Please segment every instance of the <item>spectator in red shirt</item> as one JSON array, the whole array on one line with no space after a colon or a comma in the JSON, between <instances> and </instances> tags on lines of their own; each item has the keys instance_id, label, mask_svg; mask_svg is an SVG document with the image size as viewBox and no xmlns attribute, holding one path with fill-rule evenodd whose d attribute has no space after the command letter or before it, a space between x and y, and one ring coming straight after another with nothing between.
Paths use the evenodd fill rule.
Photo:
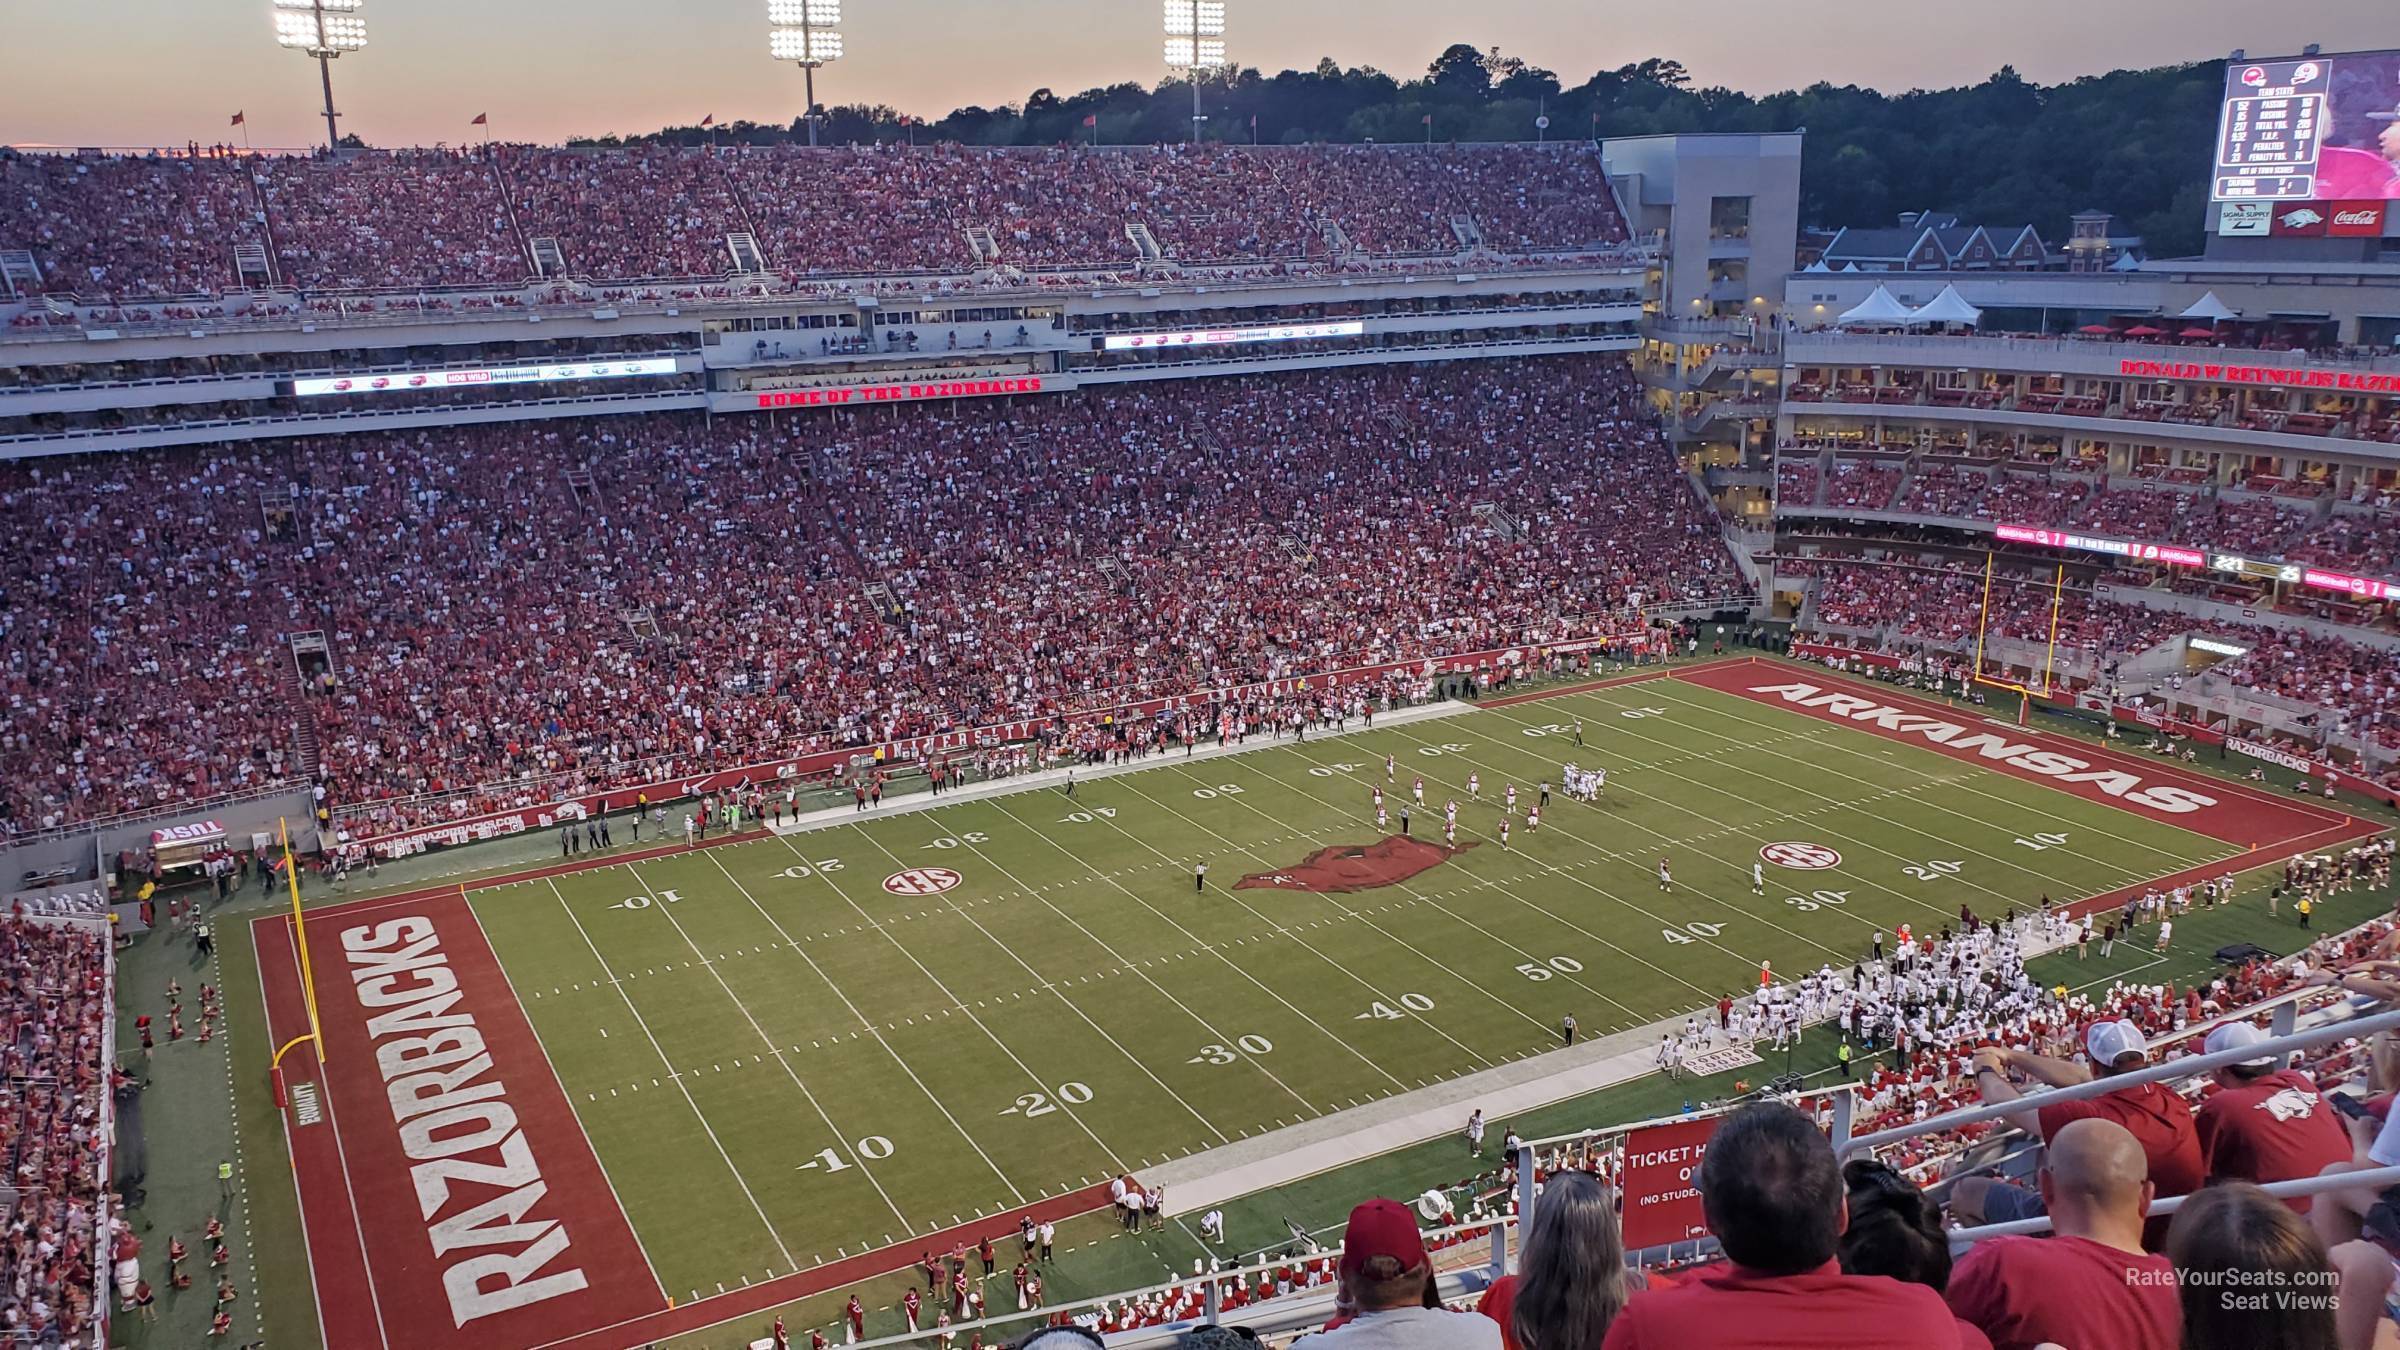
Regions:
<instances>
[{"instance_id":1,"label":"spectator in red shirt","mask_svg":"<svg viewBox=\"0 0 2400 1350\"><path fill-rule=\"evenodd\" d=\"M2153 1081L2080 1101L2042 1103L2006 1119L2036 1139L2051 1140L2071 1122L2091 1118L2113 1121L2133 1134L2145 1152L2148 1179L2159 1195L2183 1196L2200 1188L2206 1173L2191 1111L2178 1094ZM1988 1047L1975 1053L1975 1083L1985 1103L1996 1104L2020 1100L2024 1095L2006 1075L2013 1069L2052 1087L2066 1087L2139 1070L2147 1065L2148 1042L2137 1026L2125 1020L2095 1021L2084 1033L2089 1066L2004 1047ZM1957 1183L1951 1203L1952 1216L1969 1225L2037 1217L2046 1212L2040 1196L2014 1183L1970 1176ZM2151 1224L2151 1243L2163 1244L2166 1224L2163 1218Z\"/></svg>"},{"instance_id":2,"label":"spectator in red shirt","mask_svg":"<svg viewBox=\"0 0 2400 1350\"><path fill-rule=\"evenodd\" d=\"M1697 1177L1705 1218L1732 1264L1678 1287L1639 1293L1610 1325L1603 1350L1883 1350L1959 1350L1958 1324L1933 1290L1884 1277L1844 1275L1836 1262L1837 1245L1847 1218L1842 1176L1826 1137L1804 1115L1781 1103L1760 1103L1728 1116L1713 1136Z\"/></svg>"},{"instance_id":3,"label":"spectator in red shirt","mask_svg":"<svg viewBox=\"0 0 2400 1350\"><path fill-rule=\"evenodd\" d=\"M1545 1181L1523 1240L1518 1273L1502 1276L1489 1287L1476 1309L1499 1324L1506 1350L1600 1350L1606 1330L1638 1286L1627 1268L1614 1195L1594 1174L1581 1171L1564 1171Z\"/></svg>"},{"instance_id":4,"label":"spectator in red shirt","mask_svg":"<svg viewBox=\"0 0 2400 1350\"><path fill-rule=\"evenodd\" d=\"M2194 1121L2210 1182L2233 1180L2266 1183L2316 1176L2335 1164L2350 1161L2353 1152L2348 1132L2310 1076L2290 1068L2279 1069L2272 1056L2219 1067L2212 1076L2220 1089L2202 1102ZM2259 1044L2269 1038L2249 1023L2228 1023L2210 1031L2203 1046L2211 1054ZM2292 1197L2285 1202L2297 1213L2308 1213L2309 1197Z\"/></svg>"},{"instance_id":5,"label":"spectator in red shirt","mask_svg":"<svg viewBox=\"0 0 2400 1350\"><path fill-rule=\"evenodd\" d=\"M2028 1350L2048 1342L2080 1350L2160 1350L2177 1345L2180 1317L2172 1263L2142 1249L2144 1216L2153 1194L2143 1143L2125 1126L2103 1118L2069 1121L2049 1139L2039 1184L2055 1236L1985 1238L1957 1263L1945 1293L1956 1315L1983 1330L1997 1350Z\"/></svg>"}]
</instances>

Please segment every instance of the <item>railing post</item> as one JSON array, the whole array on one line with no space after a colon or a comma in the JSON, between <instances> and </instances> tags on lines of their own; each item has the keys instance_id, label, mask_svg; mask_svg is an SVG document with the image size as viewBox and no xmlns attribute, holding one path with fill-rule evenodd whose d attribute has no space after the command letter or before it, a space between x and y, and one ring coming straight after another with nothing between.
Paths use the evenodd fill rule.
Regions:
<instances>
[{"instance_id":1,"label":"railing post","mask_svg":"<svg viewBox=\"0 0 2400 1350\"><path fill-rule=\"evenodd\" d=\"M1204 1293L1204 1313L1203 1320L1205 1325L1214 1326L1219 1324L1220 1310L1221 1284L1213 1275L1207 1282Z\"/></svg>"},{"instance_id":2,"label":"railing post","mask_svg":"<svg viewBox=\"0 0 2400 1350\"><path fill-rule=\"evenodd\" d=\"M1534 1161L1534 1147L1529 1143L1521 1143L1515 1160L1518 1168L1517 1191L1517 1218L1520 1225L1530 1225L1537 1192Z\"/></svg>"},{"instance_id":3,"label":"railing post","mask_svg":"<svg viewBox=\"0 0 2400 1350\"><path fill-rule=\"evenodd\" d=\"M1855 1094L1847 1090L1835 1093L1831 1131L1832 1148L1838 1158L1843 1158L1847 1154L1852 1133L1853 1115L1855 1107Z\"/></svg>"},{"instance_id":4,"label":"railing post","mask_svg":"<svg viewBox=\"0 0 2400 1350\"><path fill-rule=\"evenodd\" d=\"M2298 1010L2296 1002L2285 1002L2272 1009L2270 1036L2274 1038L2289 1037L2296 1030Z\"/></svg>"},{"instance_id":5,"label":"railing post","mask_svg":"<svg viewBox=\"0 0 2400 1350\"><path fill-rule=\"evenodd\" d=\"M1490 1255L1487 1279L1493 1282L1508 1274L1507 1230L1505 1223L1495 1222L1490 1229ZM1519 1222L1524 1222L1521 1214Z\"/></svg>"}]
</instances>

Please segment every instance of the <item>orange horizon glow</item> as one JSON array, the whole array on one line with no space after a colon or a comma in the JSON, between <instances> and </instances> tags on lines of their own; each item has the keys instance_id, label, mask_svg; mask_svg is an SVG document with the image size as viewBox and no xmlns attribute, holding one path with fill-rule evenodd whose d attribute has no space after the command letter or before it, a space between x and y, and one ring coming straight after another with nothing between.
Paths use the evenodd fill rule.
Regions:
<instances>
[{"instance_id":1,"label":"orange horizon glow","mask_svg":"<svg viewBox=\"0 0 2400 1350\"><path fill-rule=\"evenodd\" d=\"M1467 9L1439 0L1229 0L1228 45L1235 62L1266 71L1313 67L1321 56L1413 77L1449 42L1471 42L1555 71L1569 89L1598 71L1655 56L1683 61L1697 82L1763 94L1823 81L1899 91L1979 82L2003 63L2044 84L2116 68L2214 59L2239 46L2261 56L2319 42L2328 52L2393 45L2387 0L2311 0L2269 8L2247 0L2186 0L2166 26L2152 7L2029 0L1986 28L1934 21L1921 4L1876 0L1804 8L1752 0L1701 8L1604 4L1597 0L1488 0ZM768 57L765 6L756 0L636 4L623 0L519 0L502 7L457 0L366 0L370 47L333 63L334 89L344 128L376 145L546 142L718 120L787 123L802 110L799 72ZM258 149L321 144L320 92L311 61L273 45L267 0L131 1L118 5L22 5L9 22L17 60L0 91L0 136L47 147L243 144L228 118L239 109ZM1156 0L850 0L843 27L849 54L818 73L818 96L829 105L878 102L929 119L961 106L1017 104L1038 87L1065 93L1128 80L1151 86L1162 76Z\"/></svg>"}]
</instances>

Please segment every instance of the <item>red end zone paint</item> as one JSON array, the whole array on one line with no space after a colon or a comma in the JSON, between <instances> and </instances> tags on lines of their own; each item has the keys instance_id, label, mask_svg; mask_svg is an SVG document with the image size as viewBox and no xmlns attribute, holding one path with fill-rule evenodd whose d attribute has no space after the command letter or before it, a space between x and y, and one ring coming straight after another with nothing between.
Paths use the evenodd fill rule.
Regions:
<instances>
[{"instance_id":1,"label":"red end zone paint","mask_svg":"<svg viewBox=\"0 0 2400 1350\"><path fill-rule=\"evenodd\" d=\"M665 1309L666 1302L582 1129L462 892L452 890L348 915L336 908L310 914L309 933L324 1037L324 1059L286 1059L287 1077L315 1082L323 1119L310 1125L296 1113L286 1121L328 1350L441 1346L470 1350L514 1350ZM254 923L272 1035L279 1044L307 1027L287 917Z\"/></svg>"},{"instance_id":2,"label":"red end zone paint","mask_svg":"<svg viewBox=\"0 0 2400 1350\"><path fill-rule=\"evenodd\" d=\"M323 1119L312 1125L285 1121L326 1350L393 1350L434 1345L482 1350L620 1350L763 1314L783 1304L913 1266L918 1249L948 1250L1017 1233L1017 1213L1001 1214L668 1309L663 1295L486 940L456 885L309 908L307 917L328 1039L341 1062L335 1078L303 1047L284 1061L288 1079L318 1088ZM330 981L350 981L338 934L410 916L431 916L453 967L469 952L458 1009L473 1015L522 1124L538 1109L542 1124L524 1123L550 1192L525 1217L561 1219L570 1237L569 1253L594 1289L618 1288L614 1298L583 1303L564 1296L454 1331L407 1166L373 1052L352 1046L369 1035L354 986L333 991ZM251 923L272 1040L279 1045L308 1028L288 915L269 915ZM494 876L477 887L495 887L691 850L674 845ZM1037 1220L1055 1222L1102 1208L1108 1189L1103 1184L1038 1200L1024 1209ZM569 1185L581 1199L566 1213L547 1207ZM385 1134L380 1152L359 1136L370 1127ZM386 1261L406 1260L413 1249L418 1268L406 1275ZM379 1181L362 1174L372 1158L387 1170ZM746 835L699 844L706 850L757 836ZM530 1061L537 1074L511 1068Z\"/></svg>"},{"instance_id":3,"label":"red end zone paint","mask_svg":"<svg viewBox=\"0 0 2400 1350\"><path fill-rule=\"evenodd\" d=\"M1994 724L1950 706L1792 666L1760 663L1681 671L1674 678L1922 748L2244 847L2271 848L2299 838L2352 828L2358 835L2374 832L2338 813L2297 801L2286 801L2233 782L2183 771L2166 761L2120 755L2063 738Z\"/></svg>"}]
</instances>

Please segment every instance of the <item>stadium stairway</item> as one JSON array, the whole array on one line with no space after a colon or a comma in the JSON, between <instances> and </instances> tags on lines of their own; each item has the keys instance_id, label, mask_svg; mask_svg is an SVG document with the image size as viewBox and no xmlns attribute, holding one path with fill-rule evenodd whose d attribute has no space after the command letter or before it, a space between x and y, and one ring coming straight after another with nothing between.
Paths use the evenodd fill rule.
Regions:
<instances>
[{"instance_id":1,"label":"stadium stairway","mask_svg":"<svg viewBox=\"0 0 2400 1350\"><path fill-rule=\"evenodd\" d=\"M299 777L312 782L320 777L321 751L311 706L298 668L295 664L287 673L282 696L290 726L294 763Z\"/></svg>"},{"instance_id":2,"label":"stadium stairway","mask_svg":"<svg viewBox=\"0 0 2400 1350\"><path fill-rule=\"evenodd\" d=\"M501 153L495 149L487 157L487 164L497 187L511 237L516 241L520 255L528 260L528 275L533 277L564 276L563 256L557 254L556 240L549 240L548 250L537 249L523 227L514 203L513 194ZM556 272L552 271L545 253L558 260Z\"/></svg>"}]
</instances>

